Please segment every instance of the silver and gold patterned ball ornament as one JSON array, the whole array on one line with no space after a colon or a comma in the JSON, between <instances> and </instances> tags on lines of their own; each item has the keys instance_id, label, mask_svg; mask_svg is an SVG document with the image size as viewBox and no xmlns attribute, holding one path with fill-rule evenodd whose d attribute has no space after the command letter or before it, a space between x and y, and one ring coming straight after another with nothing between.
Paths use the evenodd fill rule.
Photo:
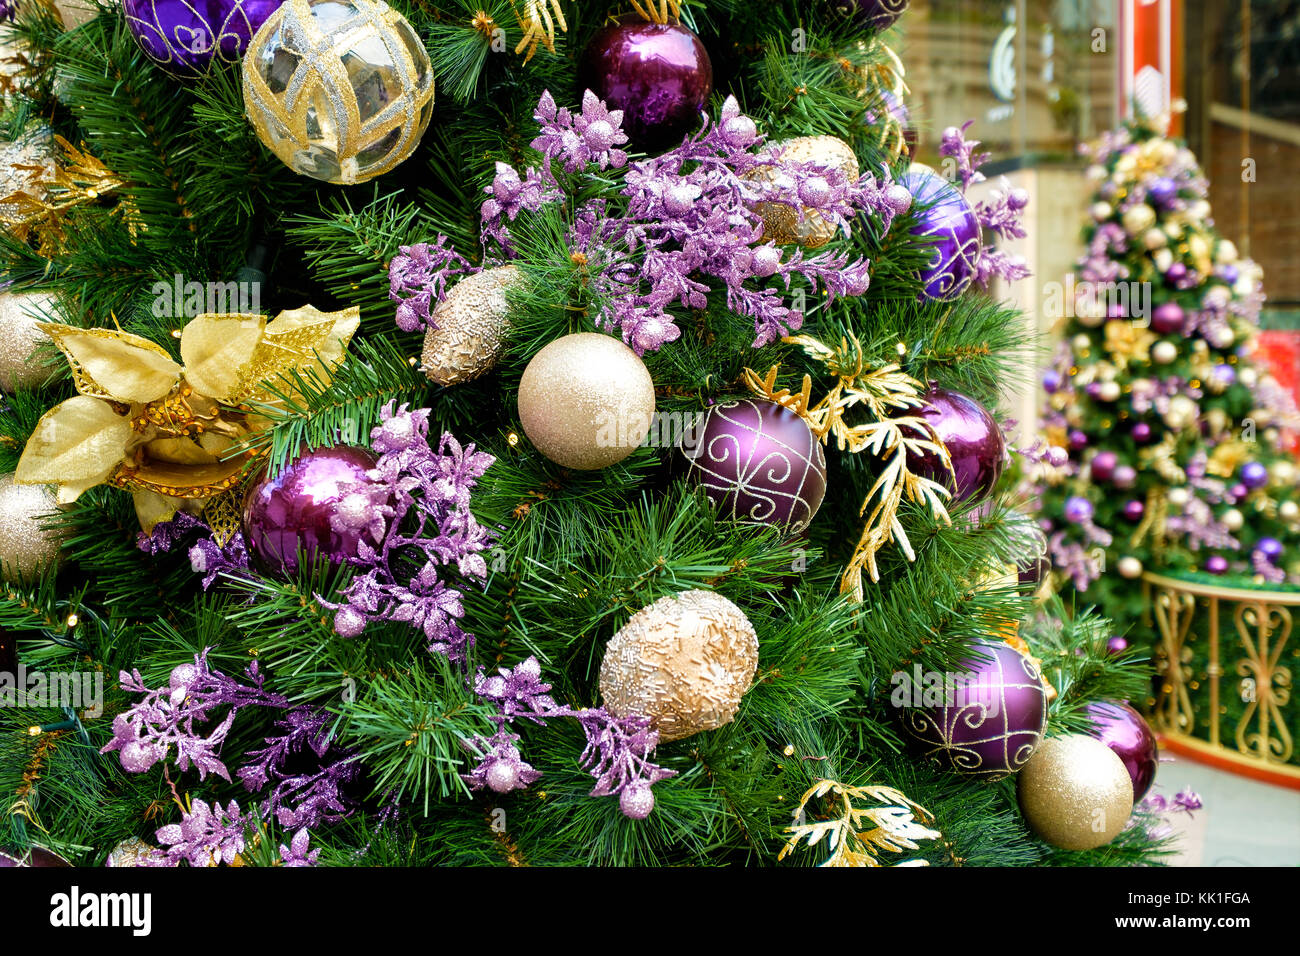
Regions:
<instances>
[{"instance_id":1,"label":"silver and gold patterned ball ornament","mask_svg":"<svg viewBox=\"0 0 1300 956\"><path fill-rule=\"evenodd\" d=\"M438 384L448 386L478 378L495 366L503 350L508 327L506 291L522 276L517 266L503 266L484 270L460 280L432 312L424 341L420 367L429 379Z\"/></svg>"},{"instance_id":2,"label":"silver and gold patterned ball ornament","mask_svg":"<svg viewBox=\"0 0 1300 956\"><path fill-rule=\"evenodd\" d=\"M856 182L861 172L855 153L848 144L833 136L822 135L795 138L776 145L775 149L779 152L779 164L763 165L745 176L751 180L780 183L782 175L781 164L815 163L828 169L838 170L850 182ZM814 209L776 202L760 202L754 208L764 221L764 239L780 244L795 243L807 249L817 249L834 239L836 227ZM815 177L804 188L817 188ZM789 188L796 188L792 180Z\"/></svg>"},{"instance_id":3,"label":"silver and gold patterned ball ornament","mask_svg":"<svg viewBox=\"0 0 1300 956\"><path fill-rule=\"evenodd\" d=\"M723 596L705 590L692 590L661 598L634 614L609 642L601 666L599 682L603 705L617 718L635 714L651 718L662 742L679 740L733 721L742 698L752 684L757 667L759 644L754 627L740 608Z\"/></svg>"},{"instance_id":4,"label":"silver and gold patterned ball ornament","mask_svg":"<svg viewBox=\"0 0 1300 956\"><path fill-rule=\"evenodd\" d=\"M1017 797L1024 819L1033 831L1045 841L1065 850L1089 850L1108 844L1123 830L1131 815L1134 803L1132 779L1121 758L1102 741L1089 735L1077 734L1043 740L1017 777Z\"/></svg>"},{"instance_id":5,"label":"silver and gold patterned ball ornament","mask_svg":"<svg viewBox=\"0 0 1300 956\"><path fill-rule=\"evenodd\" d=\"M47 518L60 510L54 494L47 485L19 485L14 483L12 474L0 476L0 578L6 581L29 580L53 567L58 567L62 560L61 546L62 536L58 531L44 526Z\"/></svg>"},{"instance_id":6,"label":"silver and gold patterned ball ornament","mask_svg":"<svg viewBox=\"0 0 1300 956\"><path fill-rule=\"evenodd\" d=\"M287 0L261 26L250 44L242 65L245 109L261 141L296 173L335 184L349 185L364 182L393 169L412 154L428 126L433 110L434 82L429 56L410 23L381 0Z\"/></svg>"},{"instance_id":7,"label":"silver and gold patterned ball ornament","mask_svg":"<svg viewBox=\"0 0 1300 956\"><path fill-rule=\"evenodd\" d=\"M0 292L0 390L10 394L19 389L31 389L41 386L49 376L51 370L33 354L41 346L51 341L43 331L37 327L37 323L57 319L55 295L42 292Z\"/></svg>"}]
</instances>

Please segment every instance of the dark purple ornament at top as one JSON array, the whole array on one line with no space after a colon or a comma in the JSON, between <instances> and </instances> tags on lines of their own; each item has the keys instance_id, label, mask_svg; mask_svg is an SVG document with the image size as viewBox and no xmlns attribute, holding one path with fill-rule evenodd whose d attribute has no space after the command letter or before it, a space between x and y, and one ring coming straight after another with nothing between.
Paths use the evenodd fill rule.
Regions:
<instances>
[{"instance_id":1,"label":"dark purple ornament at top","mask_svg":"<svg viewBox=\"0 0 1300 956\"><path fill-rule=\"evenodd\" d=\"M129 30L147 56L169 73L182 78L194 78L207 73L215 57L227 62L239 62L253 35L281 4L283 0L121 0Z\"/></svg>"},{"instance_id":2,"label":"dark purple ornament at top","mask_svg":"<svg viewBox=\"0 0 1300 956\"><path fill-rule=\"evenodd\" d=\"M949 474L937 455L909 456L908 467L912 472L937 482L953 491L955 502L983 499L989 494L1001 475L1006 458L1005 441L1002 431L990 413L975 401L962 394L941 388L933 388L923 396L927 404L920 409L920 414L931 424L947 449L952 462L953 472Z\"/></svg>"},{"instance_id":3,"label":"dark purple ornament at top","mask_svg":"<svg viewBox=\"0 0 1300 956\"><path fill-rule=\"evenodd\" d=\"M606 26L595 34L585 52L579 75L583 86L592 90L610 108L624 111L622 127L634 145L645 148L674 144L698 126L701 113L712 91L713 76L710 58L698 36L680 24L658 24L627 16L618 23Z\"/></svg>"},{"instance_id":4,"label":"dark purple ornament at top","mask_svg":"<svg viewBox=\"0 0 1300 956\"><path fill-rule=\"evenodd\" d=\"M930 261L920 269L920 277L924 284L923 296L936 301L949 301L958 297L969 287L975 274L981 250L981 237L978 219L964 196L954 185L928 168L915 165L903 176L902 183L913 196L912 208L918 221L911 231L913 236L937 239L930 247Z\"/></svg>"},{"instance_id":5,"label":"dark purple ornament at top","mask_svg":"<svg viewBox=\"0 0 1300 956\"><path fill-rule=\"evenodd\" d=\"M1111 701L1095 701L1085 705L1085 714L1092 720L1094 727L1089 734L1102 741L1119 757L1127 769L1133 785L1135 803L1145 795L1154 781L1158 764L1158 747L1156 737L1143 717L1130 704Z\"/></svg>"},{"instance_id":6,"label":"dark purple ornament at top","mask_svg":"<svg viewBox=\"0 0 1300 956\"><path fill-rule=\"evenodd\" d=\"M961 673L924 681L920 688L912 684L899 711L905 732L956 772L989 779L1013 773L1024 765L1042 738L1046 721L1046 691L1036 664L1007 644L990 642L977 645L975 649L982 658L965 662Z\"/></svg>"},{"instance_id":7,"label":"dark purple ornament at top","mask_svg":"<svg viewBox=\"0 0 1300 956\"><path fill-rule=\"evenodd\" d=\"M888 28L907 10L910 0L832 0L831 8L842 15L853 17L855 21L864 27L875 30L882 30Z\"/></svg>"},{"instance_id":8,"label":"dark purple ornament at top","mask_svg":"<svg viewBox=\"0 0 1300 956\"><path fill-rule=\"evenodd\" d=\"M0 850L0 868L62 868L71 867L71 863L60 856L48 850L38 847L31 847L26 856L10 849Z\"/></svg>"},{"instance_id":9,"label":"dark purple ornament at top","mask_svg":"<svg viewBox=\"0 0 1300 956\"><path fill-rule=\"evenodd\" d=\"M822 503L826 487L826 462L822 447L803 418L772 401L746 399L711 406L683 436L678 449L688 464L687 479L702 485L707 495L725 517L742 522L782 527L796 534L805 530Z\"/></svg>"},{"instance_id":10,"label":"dark purple ornament at top","mask_svg":"<svg viewBox=\"0 0 1300 956\"><path fill-rule=\"evenodd\" d=\"M322 556L337 568L356 555L364 531L348 530L340 531L332 527L331 518L351 485L369 482L365 473L376 465L376 458L367 450L348 445L306 452L290 463L277 477L261 480L250 489L245 500L243 519L244 538L251 557L266 573L293 574L298 571L298 553L300 548L310 561ZM352 522L351 528L363 526L361 522Z\"/></svg>"}]
</instances>

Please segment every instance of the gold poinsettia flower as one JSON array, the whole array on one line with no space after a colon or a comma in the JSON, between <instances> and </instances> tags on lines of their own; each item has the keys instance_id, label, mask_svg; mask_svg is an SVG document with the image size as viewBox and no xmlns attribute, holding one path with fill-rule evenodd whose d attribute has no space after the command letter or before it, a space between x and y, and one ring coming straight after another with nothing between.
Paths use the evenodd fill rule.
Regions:
<instances>
[{"instance_id":1,"label":"gold poinsettia flower","mask_svg":"<svg viewBox=\"0 0 1300 956\"><path fill-rule=\"evenodd\" d=\"M1129 320L1112 320L1107 322L1104 331L1104 347L1118 365L1126 365L1133 362L1145 364L1150 361L1149 354L1150 347L1156 342L1157 338L1150 330L1139 327Z\"/></svg>"},{"instance_id":2,"label":"gold poinsettia flower","mask_svg":"<svg viewBox=\"0 0 1300 956\"><path fill-rule=\"evenodd\" d=\"M55 484L59 504L74 502L85 490L106 483L132 492L142 528L147 532L180 510L201 513L207 501L235 487L243 479L253 454L236 450L247 437L266 426L266 420L240 408L241 403L274 399L269 387L282 375L319 364L329 371L338 365L359 323L358 307L328 314L309 306L280 313L272 322L256 314L200 314L185 325L180 338L181 366L162 347L140 336L111 329L85 329L53 323L39 323L69 361L78 395L49 410L38 423L23 452L14 477L18 484Z\"/></svg>"},{"instance_id":3,"label":"gold poinsettia flower","mask_svg":"<svg viewBox=\"0 0 1300 956\"><path fill-rule=\"evenodd\" d=\"M1250 446L1242 440L1224 441L1216 447L1214 451L1209 457L1205 469L1207 474L1226 479L1231 478L1243 464L1251 459Z\"/></svg>"}]
</instances>

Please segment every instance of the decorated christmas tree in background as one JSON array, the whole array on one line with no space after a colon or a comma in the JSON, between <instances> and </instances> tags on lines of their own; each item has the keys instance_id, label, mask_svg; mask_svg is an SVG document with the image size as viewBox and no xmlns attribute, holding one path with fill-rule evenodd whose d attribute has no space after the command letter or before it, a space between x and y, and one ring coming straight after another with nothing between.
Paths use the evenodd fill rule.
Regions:
<instances>
[{"instance_id":1,"label":"decorated christmas tree in background","mask_svg":"<svg viewBox=\"0 0 1300 956\"><path fill-rule=\"evenodd\" d=\"M0 709L0 791L13 794L0 863L111 865L752 864L1130 864L1161 859L1169 796L1150 795L1155 739L1124 701L1147 684L1144 668L1107 652L1105 620L1032 603L1013 575L1037 530L1010 505L996 405L1001 381L1030 354L1016 314L983 291L990 277L1019 278L1024 268L983 240L1017 233L1025 196L1007 187L974 206L964 196L983 158L958 129L942 137L959 182L908 164L902 66L880 37L902 5L871 2L652 4L333 0L207 4L208 23L183 2L125 0L69 33L39 4L22 7L12 32L25 57L4 121L11 145L43 160L16 164L6 206L3 388L0 507L0 671L62 676L64 691L103 682L103 700L36 699Z\"/></svg>"},{"instance_id":2,"label":"decorated christmas tree in background","mask_svg":"<svg viewBox=\"0 0 1300 956\"><path fill-rule=\"evenodd\" d=\"M1189 150L1144 122L1120 128L1090 147L1087 175L1096 185L1077 277L1065 286L1063 342L1042 381L1048 397L1043 419L1050 450L1033 471L1056 582L1077 592L1078 604L1096 604L1123 629L1141 619L1143 591L1136 581L1144 570L1175 571L1275 588L1300 585L1300 468L1285 441L1299 420L1291 394L1252 359L1264 286L1261 270L1216 231L1207 199L1208 183Z\"/></svg>"}]
</instances>

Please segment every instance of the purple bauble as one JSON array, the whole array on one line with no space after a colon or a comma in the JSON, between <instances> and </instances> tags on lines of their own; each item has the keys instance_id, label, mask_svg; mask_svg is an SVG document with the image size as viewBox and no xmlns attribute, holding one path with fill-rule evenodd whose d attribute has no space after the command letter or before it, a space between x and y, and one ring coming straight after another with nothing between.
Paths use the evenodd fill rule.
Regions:
<instances>
[{"instance_id":1,"label":"purple bauble","mask_svg":"<svg viewBox=\"0 0 1300 956\"><path fill-rule=\"evenodd\" d=\"M338 530L330 521L350 486L370 483L365 473L376 465L376 458L364 448L339 446L306 452L293 461L275 478L265 478L253 485L246 496L243 514L243 532L249 554L264 571L275 574L295 574L298 569L298 553L300 548L310 561L322 556L336 568L357 555L358 545L365 534L363 521L356 522L353 529Z\"/></svg>"},{"instance_id":2,"label":"purple bauble","mask_svg":"<svg viewBox=\"0 0 1300 956\"><path fill-rule=\"evenodd\" d=\"M1137 471L1132 465L1122 464L1116 467L1112 479L1112 483L1117 487L1123 489L1132 488L1137 479Z\"/></svg>"},{"instance_id":3,"label":"purple bauble","mask_svg":"<svg viewBox=\"0 0 1300 956\"><path fill-rule=\"evenodd\" d=\"M1160 304L1152 313L1150 325L1152 330L1156 333L1162 335L1172 334L1182 330L1186 317L1184 310L1175 302L1170 301Z\"/></svg>"},{"instance_id":4,"label":"purple bauble","mask_svg":"<svg viewBox=\"0 0 1300 956\"><path fill-rule=\"evenodd\" d=\"M1150 424L1145 422L1138 422L1133 425L1131 432L1134 441L1139 444L1147 444L1152 438L1152 428Z\"/></svg>"},{"instance_id":5,"label":"purple bauble","mask_svg":"<svg viewBox=\"0 0 1300 956\"><path fill-rule=\"evenodd\" d=\"M1232 365L1222 363L1215 366L1212 372L1213 377L1225 387L1231 386L1236 380L1236 372Z\"/></svg>"},{"instance_id":6,"label":"purple bauble","mask_svg":"<svg viewBox=\"0 0 1300 956\"><path fill-rule=\"evenodd\" d=\"M1008 645L1000 643L979 643L975 649L985 660L970 659L962 665L963 673L943 675L944 680L911 682L911 698L899 710L906 732L956 772L984 778L1001 777L1020 770L1042 738L1046 719L1046 690L1035 663Z\"/></svg>"},{"instance_id":7,"label":"purple bauble","mask_svg":"<svg viewBox=\"0 0 1300 956\"><path fill-rule=\"evenodd\" d=\"M1172 179L1165 177L1157 177L1150 182L1147 187L1147 196L1150 202L1154 205L1163 207L1168 205L1177 195L1177 185Z\"/></svg>"},{"instance_id":8,"label":"purple bauble","mask_svg":"<svg viewBox=\"0 0 1300 956\"><path fill-rule=\"evenodd\" d=\"M882 30L891 26L908 7L910 0L833 0L831 8L843 15L853 17L856 23L871 29Z\"/></svg>"},{"instance_id":9,"label":"purple bauble","mask_svg":"<svg viewBox=\"0 0 1300 956\"><path fill-rule=\"evenodd\" d=\"M642 820L648 817L655 805L655 798L650 784L641 780L630 782L620 793L619 806L625 816L633 820Z\"/></svg>"},{"instance_id":10,"label":"purple bauble","mask_svg":"<svg viewBox=\"0 0 1300 956\"><path fill-rule=\"evenodd\" d=\"M1141 520L1145 513L1145 506L1143 502L1139 500L1129 500L1123 507L1122 512L1124 519L1132 523L1135 523Z\"/></svg>"},{"instance_id":11,"label":"purple bauble","mask_svg":"<svg viewBox=\"0 0 1300 956\"><path fill-rule=\"evenodd\" d=\"M1068 432L1068 443L1071 451L1079 452L1088 447L1089 441L1088 436L1080 430L1075 429Z\"/></svg>"},{"instance_id":12,"label":"purple bauble","mask_svg":"<svg viewBox=\"0 0 1300 956\"><path fill-rule=\"evenodd\" d=\"M1278 539L1271 537L1264 537L1259 539L1254 548L1255 552L1259 553L1267 560L1272 563L1276 563L1283 553L1283 545Z\"/></svg>"},{"instance_id":13,"label":"purple bauble","mask_svg":"<svg viewBox=\"0 0 1300 956\"><path fill-rule=\"evenodd\" d=\"M1040 556L1026 563L1018 563L1018 582L1022 585L1037 585L1048 576L1052 567L1051 562L1046 556Z\"/></svg>"},{"instance_id":14,"label":"purple bauble","mask_svg":"<svg viewBox=\"0 0 1300 956\"><path fill-rule=\"evenodd\" d=\"M1061 387L1063 383L1063 379L1059 372L1053 369L1049 369L1043 373L1042 380L1042 384L1045 392L1052 394L1056 393Z\"/></svg>"},{"instance_id":15,"label":"purple bauble","mask_svg":"<svg viewBox=\"0 0 1300 956\"><path fill-rule=\"evenodd\" d=\"M1184 263L1175 260L1168 268L1165 272L1166 278L1171 282L1176 284L1186 278L1187 274L1187 269Z\"/></svg>"},{"instance_id":16,"label":"purple bauble","mask_svg":"<svg viewBox=\"0 0 1300 956\"><path fill-rule=\"evenodd\" d=\"M712 89L713 73L710 59L698 36L680 24L656 24L632 17L598 30L585 52L581 69L582 84L593 91L610 108L624 111L622 127L635 145L645 148L674 143L697 126Z\"/></svg>"},{"instance_id":17,"label":"purple bauble","mask_svg":"<svg viewBox=\"0 0 1300 956\"><path fill-rule=\"evenodd\" d=\"M1097 482L1109 482L1113 479L1115 470L1119 463L1117 455L1113 451L1103 450L1097 452L1090 461L1089 472L1092 479Z\"/></svg>"},{"instance_id":18,"label":"purple bauble","mask_svg":"<svg viewBox=\"0 0 1300 956\"><path fill-rule=\"evenodd\" d=\"M1227 572L1229 566L1226 558L1220 555L1211 555L1206 560L1204 566L1204 570L1210 574L1221 575Z\"/></svg>"},{"instance_id":19,"label":"purple bauble","mask_svg":"<svg viewBox=\"0 0 1300 956\"><path fill-rule=\"evenodd\" d=\"M28 853L24 855L12 850L0 850L0 868L64 868L71 867L71 863L60 856L48 850L38 847L31 847Z\"/></svg>"},{"instance_id":20,"label":"purple bauble","mask_svg":"<svg viewBox=\"0 0 1300 956\"><path fill-rule=\"evenodd\" d=\"M912 235L930 239L930 262L920 270L919 276L924 284L923 296L936 301L949 301L961 295L969 286L975 274L981 250L981 239L979 223L969 203L955 186L929 169L914 166L903 176L902 183L913 196L912 209L918 221L911 231Z\"/></svg>"},{"instance_id":21,"label":"purple bauble","mask_svg":"<svg viewBox=\"0 0 1300 956\"><path fill-rule=\"evenodd\" d=\"M688 479L702 485L706 494L725 517L742 522L781 527L797 534L807 528L820 506L826 489L826 463L823 449L805 421L791 410L770 401L746 399L711 406L683 437L679 449L688 463Z\"/></svg>"},{"instance_id":22,"label":"purple bauble","mask_svg":"<svg viewBox=\"0 0 1300 956\"><path fill-rule=\"evenodd\" d=\"M1268 483L1269 479L1266 467L1258 462L1250 461L1241 466L1239 477L1241 482L1247 488L1252 490L1262 488Z\"/></svg>"},{"instance_id":23,"label":"purple bauble","mask_svg":"<svg viewBox=\"0 0 1300 956\"><path fill-rule=\"evenodd\" d=\"M1063 508L1063 515L1068 522L1075 524L1082 524L1090 521L1094 514L1094 507L1088 499L1078 496L1070 496L1065 502Z\"/></svg>"},{"instance_id":24,"label":"purple bauble","mask_svg":"<svg viewBox=\"0 0 1300 956\"><path fill-rule=\"evenodd\" d=\"M1154 780L1158 764L1158 748L1155 735L1143 717L1130 704L1108 701L1096 701L1085 705L1085 713L1095 725L1090 735L1102 741L1120 758L1128 772L1133 785L1133 798L1135 803L1144 797Z\"/></svg>"},{"instance_id":25,"label":"purple bauble","mask_svg":"<svg viewBox=\"0 0 1300 956\"><path fill-rule=\"evenodd\" d=\"M989 412L973 400L959 393L933 386L923 397L926 403L920 411L948 450L952 465L951 473L943 466L937 454L909 455L908 467L913 472L936 482L952 491L954 502L984 499L1001 476L1006 457L1005 442L1002 430Z\"/></svg>"},{"instance_id":26,"label":"purple bauble","mask_svg":"<svg viewBox=\"0 0 1300 956\"><path fill-rule=\"evenodd\" d=\"M283 0L121 0L128 28L146 55L168 72L183 79L205 75L215 58L230 62L238 62L255 32L281 4Z\"/></svg>"},{"instance_id":27,"label":"purple bauble","mask_svg":"<svg viewBox=\"0 0 1300 956\"><path fill-rule=\"evenodd\" d=\"M1219 278L1227 284L1232 285L1236 283L1239 277L1239 270L1235 265L1227 264L1219 267L1218 272Z\"/></svg>"},{"instance_id":28,"label":"purple bauble","mask_svg":"<svg viewBox=\"0 0 1300 956\"><path fill-rule=\"evenodd\" d=\"M1128 642L1124 637L1116 635L1108 639L1107 644L1107 652L1112 655L1119 655L1128 649Z\"/></svg>"}]
</instances>

